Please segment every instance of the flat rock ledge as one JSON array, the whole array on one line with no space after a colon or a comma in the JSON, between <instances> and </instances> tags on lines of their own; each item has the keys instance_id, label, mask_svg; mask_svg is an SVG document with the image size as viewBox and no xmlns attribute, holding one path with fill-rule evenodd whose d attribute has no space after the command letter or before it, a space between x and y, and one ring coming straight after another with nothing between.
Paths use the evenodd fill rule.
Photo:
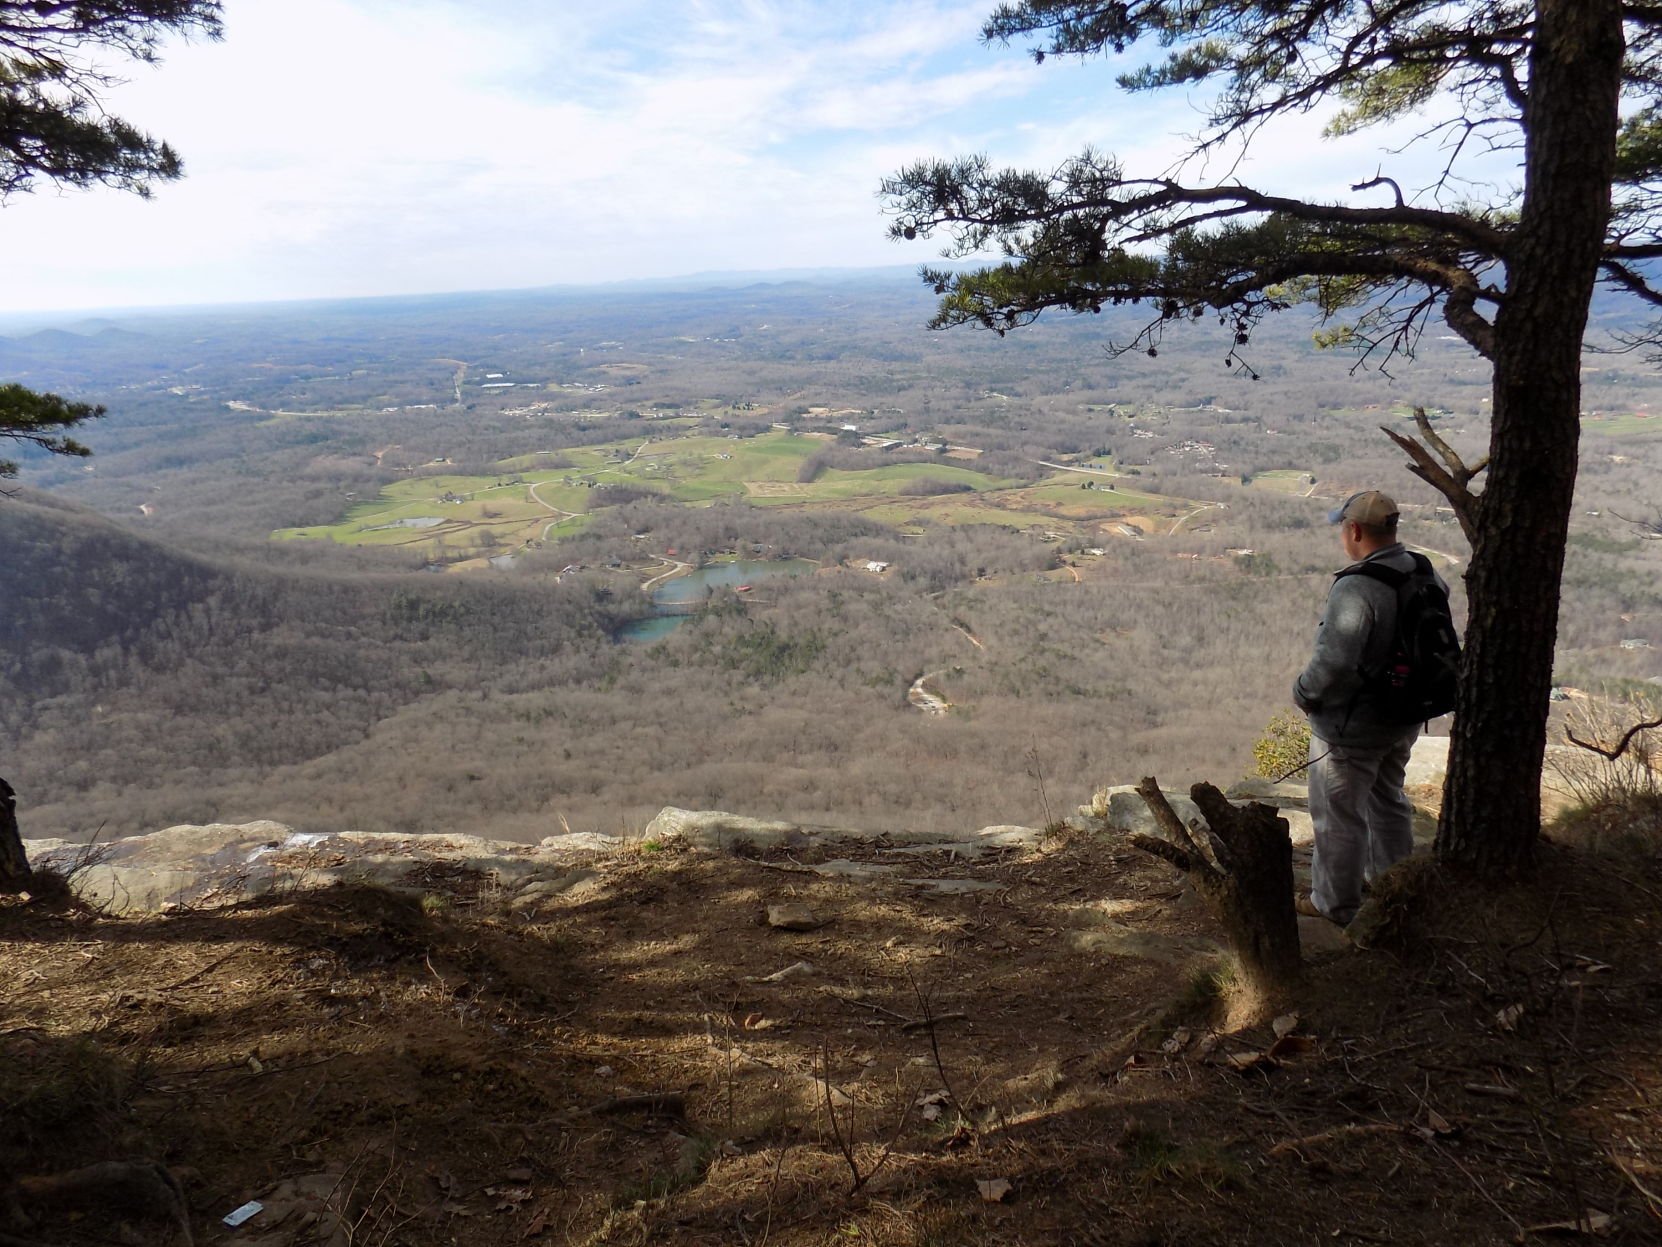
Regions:
<instances>
[{"instance_id":1,"label":"flat rock ledge","mask_svg":"<svg viewBox=\"0 0 1662 1247\"><path fill-rule=\"evenodd\" d=\"M1164 838L1154 817L1132 785L1117 785L1101 791L1096 807L1080 807L1078 822L1104 831L1137 832ZM1235 805L1259 802L1276 807L1279 816L1287 820L1291 839L1295 847L1307 847L1313 843L1313 828L1307 806L1307 794L1302 788L1294 789L1284 785L1273 792L1260 792L1257 787L1264 781L1246 781L1229 789L1225 795ZM1199 809L1186 793L1161 789L1175 814L1187 824L1206 825Z\"/></svg>"},{"instance_id":2,"label":"flat rock ledge","mask_svg":"<svg viewBox=\"0 0 1662 1247\"><path fill-rule=\"evenodd\" d=\"M992 850L1033 845L1042 840L1043 832L1036 828L1002 825L956 834L898 829L871 831L830 826L755 819L720 811L694 811L666 805L647 825L642 834L645 842L677 840L694 848L723 852L784 848L800 850L815 846L849 841L873 843L902 852L922 853L944 851L973 859Z\"/></svg>"},{"instance_id":3,"label":"flat rock ledge","mask_svg":"<svg viewBox=\"0 0 1662 1247\"><path fill-rule=\"evenodd\" d=\"M151 833L88 846L59 840L24 841L31 864L66 874L80 899L113 914L136 914L225 905L278 891L327 886L340 881L373 883L420 894L435 877L476 876L482 887L514 894L547 895L577 887L592 877L595 859L616 850L618 842L609 837L565 836L553 847L497 841L466 834L408 834L365 832L302 832L271 820L238 824L178 825Z\"/></svg>"},{"instance_id":4,"label":"flat rock ledge","mask_svg":"<svg viewBox=\"0 0 1662 1247\"><path fill-rule=\"evenodd\" d=\"M877 832L753 819L718 811L690 811L666 806L638 839L587 832L550 836L533 845L460 834L406 834L355 831L306 833L269 819L240 824L183 825L91 846L60 840L25 840L30 863L66 874L79 898L112 914L139 914L225 905L274 892L362 881L421 895L438 879L472 874L482 891L495 892L514 912L525 912L554 897L602 887L606 860L673 840L702 851L739 852L856 842L901 854L938 853L971 861L988 853L1040 844L1044 833L1031 827L998 826L950 835L904 831ZM884 878L949 890L955 880L907 880L900 868L862 862L832 861L811 869L858 883Z\"/></svg>"}]
</instances>

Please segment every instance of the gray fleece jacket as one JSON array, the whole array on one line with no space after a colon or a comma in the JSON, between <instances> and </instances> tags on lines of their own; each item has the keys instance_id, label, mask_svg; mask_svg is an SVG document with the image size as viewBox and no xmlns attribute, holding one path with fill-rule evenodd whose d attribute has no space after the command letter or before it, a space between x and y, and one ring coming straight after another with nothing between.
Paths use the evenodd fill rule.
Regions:
<instances>
[{"instance_id":1,"label":"gray fleece jacket","mask_svg":"<svg viewBox=\"0 0 1662 1247\"><path fill-rule=\"evenodd\" d=\"M1387 659L1396 628L1397 590L1364 574L1339 577L1330 589L1316 633L1313 656L1293 684L1293 701L1308 716L1313 735L1330 745L1355 748L1383 748L1418 730L1419 725L1405 725L1383 717L1365 687L1365 673L1379 670ZM1371 553L1362 563L1380 562L1396 570L1412 571L1414 559L1401 543L1396 543Z\"/></svg>"}]
</instances>

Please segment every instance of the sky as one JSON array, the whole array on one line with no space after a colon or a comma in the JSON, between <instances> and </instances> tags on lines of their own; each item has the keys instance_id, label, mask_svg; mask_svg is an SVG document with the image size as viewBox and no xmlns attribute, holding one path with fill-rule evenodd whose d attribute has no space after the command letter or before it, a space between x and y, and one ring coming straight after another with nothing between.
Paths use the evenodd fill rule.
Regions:
<instances>
[{"instance_id":1,"label":"sky","mask_svg":"<svg viewBox=\"0 0 1662 1247\"><path fill-rule=\"evenodd\" d=\"M1114 59L1033 61L1024 48L982 44L978 32L993 0L226 0L224 41L168 44L160 66L129 65L107 108L175 146L185 160L185 179L160 185L150 201L107 188L62 192L48 185L0 203L0 313L343 297L604 283L710 272L925 264L938 258L942 241L890 242L877 190L880 180L919 158L986 153L997 163L1050 169L1090 143L1138 170L1165 171L1201 124L1204 101L1176 92L1128 97L1114 85ZM1239 176L1267 189L1335 199L1380 168L1390 134L1322 141L1320 117L1298 117L1259 137Z\"/></svg>"}]
</instances>

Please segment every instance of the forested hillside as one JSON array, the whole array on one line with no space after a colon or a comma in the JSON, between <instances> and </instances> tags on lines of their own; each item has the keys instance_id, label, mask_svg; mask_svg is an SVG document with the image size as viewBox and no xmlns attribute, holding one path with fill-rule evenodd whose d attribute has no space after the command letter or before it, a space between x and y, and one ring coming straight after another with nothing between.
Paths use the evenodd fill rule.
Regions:
<instances>
[{"instance_id":1,"label":"forested hillside","mask_svg":"<svg viewBox=\"0 0 1662 1247\"><path fill-rule=\"evenodd\" d=\"M929 303L905 275L685 292L523 293L141 317L17 333L0 343L5 366L31 383L112 408L87 429L91 462L27 459L20 494L0 501L0 772L19 789L28 835L117 835L178 822L278 818L303 828L461 829L532 838L570 826L637 827L666 803L883 828L1039 821L1109 783L1147 774L1231 780L1251 767L1251 743L1286 702L1339 551L1323 513L1352 490L1381 485L1405 502L1404 537L1435 554L1458 594L1466 550L1457 526L1377 429L1425 405L1446 438L1472 452L1485 436L1481 371L1452 344L1431 341L1399 378L1353 370L1351 358L1311 347L1308 322L1278 321L1254 337L1250 373L1225 363L1200 330L1154 360L1105 356L1113 318L1043 327L1009 340L920 330ZM1589 356L1580 510L1571 535L1559 680L1632 691L1662 673L1662 544L1652 540L1662 428L1652 371L1630 356ZM334 525L400 491L418 500L396 515L462 516L486 534L511 501L533 522L513 556L465 574L434 575L422 532L366 520L365 544L270 539L273 529ZM811 573L717 592L697 615L650 643L621 639L651 608L642 588L699 563L791 555ZM796 458L761 482L753 465L790 444ZM948 710L929 714L907 696L920 678Z\"/></svg>"},{"instance_id":2,"label":"forested hillside","mask_svg":"<svg viewBox=\"0 0 1662 1247\"><path fill-rule=\"evenodd\" d=\"M1041 802L1034 766L1050 778L1052 800L1084 800L1092 783L1184 755L1203 767L1240 771L1261 706L1274 705L1320 591L1319 557L1287 579L1260 582L1226 559L1175 560L1127 544L1069 577L1053 546L1000 530L950 530L920 541L855 530L828 546L799 533L800 549L820 553L821 574L771 583L754 604L727 595L656 644L619 644L612 635L645 601L614 576L469 578L280 571L190 557L86 515L14 500L0 510L0 537L37 593L9 618L3 686L9 777L24 798L32 834L124 833L168 822L276 817L297 824L393 829L483 829L530 836L572 825L629 825L668 803L723 806L878 826L891 819L932 826L1033 818ZM643 503L604 518L617 532L684 521L666 540L779 536L776 516L747 507L672 512ZM957 709L928 718L904 700L909 681L929 671ZM840 565L882 556L905 560L903 574L877 577ZM604 549L605 524L583 540ZM74 623L96 609L102 628Z\"/></svg>"}]
</instances>

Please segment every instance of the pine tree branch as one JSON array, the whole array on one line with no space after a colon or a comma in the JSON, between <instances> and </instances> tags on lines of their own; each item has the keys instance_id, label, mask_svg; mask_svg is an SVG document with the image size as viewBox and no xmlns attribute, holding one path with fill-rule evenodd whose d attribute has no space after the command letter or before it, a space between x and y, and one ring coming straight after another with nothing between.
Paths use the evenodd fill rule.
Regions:
<instances>
[{"instance_id":1,"label":"pine tree branch","mask_svg":"<svg viewBox=\"0 0 1662 1247\"><path fill-rule=\"evenodd\" d=\"M1508 247L1508 232L1466 214L1404 204L1398 189L1396 205L1378 208L1318 203L1286 196L1266 194L1244 186L1190 187L1163 180L1155 191L1123 201L1108 199L1099 204L1081 203L1058 206L1063 213L1101 211L1119 219L1170 208L1224 203L1234 206L1207 217L1253 213L1277 213L1298 221L1334 225L1410 227L1457 239L1491 258L1504 258ZM1157 231L1150 231L1149 237L1165 236L1198 223L1198 218L1185 218ZM1353 188L1359 190L1391 181L1377 178Z\"/></svg>"},{"instance_id":2,"label":"pine tree branch","mask_svg":"<svg viewBox=\"0 0 1662 1247\"><path fill-rule=\"evenodd\" d=\"M1662 293L1653 286L1640 274L1626 265L1613 261L1606 261L1602 266L1605 273L1615 284L1653 305L1662 306Z\"/></svg>"}]
</instances>

